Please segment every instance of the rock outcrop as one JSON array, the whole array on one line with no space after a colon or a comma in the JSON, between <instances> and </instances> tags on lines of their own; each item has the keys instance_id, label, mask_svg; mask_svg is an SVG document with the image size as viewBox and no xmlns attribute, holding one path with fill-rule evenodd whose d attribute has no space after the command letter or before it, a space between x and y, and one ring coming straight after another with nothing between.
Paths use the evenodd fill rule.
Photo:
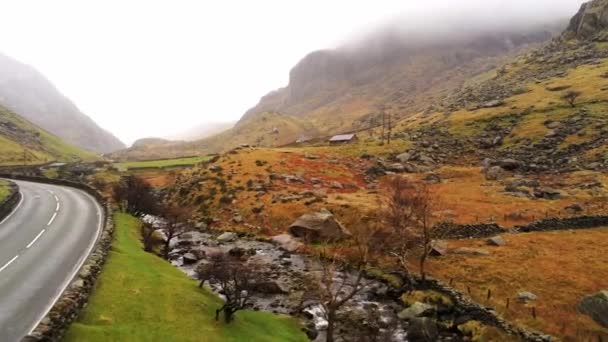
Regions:
<instances>
[{"instance_id":1,"label":"rock outcrop","mask_svg":"<svg viewBox=\"0 0 608 342\"><path fill-rule=\"evenodd\" d=\"M578 13L572 18L568 27L564 35L565 39L574 38L582 39L605 40L608 36L607 32L604 30L608 29L608 0L594 0L584 3L581 7Z\"/></svg>"}]
</instances>

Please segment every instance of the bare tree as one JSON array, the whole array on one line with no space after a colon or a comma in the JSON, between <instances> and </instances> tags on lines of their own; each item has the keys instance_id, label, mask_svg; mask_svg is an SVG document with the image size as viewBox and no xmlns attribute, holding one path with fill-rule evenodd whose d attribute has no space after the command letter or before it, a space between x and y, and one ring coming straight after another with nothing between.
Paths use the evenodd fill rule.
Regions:
<instances>
[{"instance_id":1,"label":"bare tree","mask_svg":"<svg viewBox=\"0 0 608 342\"><path fill-rule=\"evenodd\" d=\"M113 188L113 198L121 210L136 216L139 216L145 214L155 214L157 210L157 200L154 195L151 185L141 178L134 175L122 176L120 180Z\"/></svg>"},{"instance_id":2,"label":"bare tree","mask_svg":"<svg viewBox=\"0 0 608 342\"><path fill-rule=\"evenodd\" d=\"M563 100L567 102L570 106L574 108L576 105L576 101L582 94L581 92L572 90L567 92L560 98Z\"/></svg>"},{"instance_id":3,"label":"bare tree","mask_svg":"<svg viewBox=\"0 0 608 342\"><path fill-rule=\"evenodd\" d=\"M170 246L171 242L174 238L177 238L187 231L189 221L192 216L192 210L188 207L186 207L170 204L164 207L161 214L164 220L164 232L166 236L165 242L163 250L163 255L165 259L169 259Z\"/></svg>"},{"instance_id":4,"label":"bare tree","mask_svg":"<svg viewBox=\"0 0 608 342\"><path fill-rule=\"evenodd\" d=\"M373 247L373 238L376 233L375 226L362 222L352 227L351 252L350 256L340 260L336 254L323 250L318 256L318 262L321 269L318 275L308 279L307 296L318 300L323 309L324 317L328 323L326 334L326 342L333 342L339 309L347 303L364 288L363 279L363 274Z\"/></svg>"},{"instance_id":5,"label":"bare tree","mask_svg":"<svg viewBox=\"0 0 608 342\"><path fill-rule=\"evenodd\" d=\"M236 312L247 307L251 298L252 292L255 290L256 284L261 283L260 274L255 267L250 265L245 266L239 259L226 254L220 254L212 257L209 264L197 267L197 276L200 281L199 287L203 287L202 286L206 280L213 281L220 287L220 292L226 299L224 304L216 310L215 320L219 320L219 316L223 313L224 319L226 323L232 322Z\"/></svg>"},{"instance_id":6,"label":"bare tree","mask_svg":"<svg viewBox=\"0 0 608 342\"><path fill-rule=\"evenodd\" d=\"M387 143L389 146L391 142L392 132L393 127L392 126L392 114L389 112L387 116L388 116L387 127Z\"/></svg>"},{"instance_id":7,"label":"bare tree","mask_svg":"<svg viewBox=\"0 0 608 342\"><path fill-rule=\"evenodd\" d=\"M409 265L410 253L422 246L419 262L422 279L426 277L424 268L431 246L433 235L431 230L433 226L432 215L436 200L425 183L417 183L400 176L394 176L386 179L382 185L385 195L381 207L380 214L385 225L389 227L392 231L391 237L387 243L393 256L397 258L398 262L406 277L407 286L411 286L414 282Z\"/></svg>"}]
</instances>

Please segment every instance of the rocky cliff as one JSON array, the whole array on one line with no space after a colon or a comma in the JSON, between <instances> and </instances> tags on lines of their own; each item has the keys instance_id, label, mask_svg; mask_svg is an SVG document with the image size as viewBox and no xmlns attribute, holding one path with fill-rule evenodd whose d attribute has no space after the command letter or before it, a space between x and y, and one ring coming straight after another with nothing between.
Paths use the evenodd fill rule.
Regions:
<instances>
[{"instance_id":1,"label":"rocky cliff","mask_svg":"<svg viewBox=\"0 0 608 342\"><path fill-rule=\"evenodd\" d=\"M608 28L608 0L594 0L584 3L581 7L579 11L572 19L564 35L567 38L576 38L588 40L591 39L604 41L608 39L608 35L606 31Z\"/></svg>"}]
</instances>

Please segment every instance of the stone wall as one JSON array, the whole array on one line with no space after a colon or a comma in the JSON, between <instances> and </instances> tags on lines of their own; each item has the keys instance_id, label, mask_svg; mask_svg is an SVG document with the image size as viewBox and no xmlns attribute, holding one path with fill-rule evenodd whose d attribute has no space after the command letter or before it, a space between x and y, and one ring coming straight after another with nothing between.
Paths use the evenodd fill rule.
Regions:
<instances>
[{"instance_id":1,"label":"stone wall","mask_svg":"<svg viewBox=\"0 0 608 342\"><path fill-rule=\"evenodd\" d=\"M538 221L525 226L516 226L517 231L522 232L547 231L559 230L582 229L594 228L604 226L608 226L608 216L578 216L580 217L562 218L551 218Z\"/></svg>"},{"instance_id":2,"label":"stone wall","mask_svg":"<svg viewBox=\"0 0 608 342\"><path fill-rule=\"evenodd\" d=\"M31 334L25 337L22 341L60 341L73 321L75 321L86 304L104 264L112 243L114 229L114 225L111 206L107 203L102 195L93 188L85 184L70 181L18 175L0 175L0 177L29 181L53 184L78 188L93 196L102 206L104 210L104 225L92 251L75 277L44 318Z\"/></svg>"},{"instance_id":3,"label":"stone wall","mask_svg":"<svg viewBox=\"0 0 608 342\"><path fill-rule=\"evenodd\" d=\"M436 235L436 238L441 239L453 239L476 238L485 238L495 236L505 232L505 229L495 223L489 224L474 224L462 225L446 222L437 225L433 230Z\"/></svg>"},{"instance_id":4,"label":"stone wall","mask_svg":"<svg viewBox=\"0 0 608 342\"><path fill-rule=\"evenodd\" d=\"M503 330L509 334L520 338L524 341L537 342L548 342L557 340L554 337L536 332L517 327L503 319L495 310L480 305L474 302L466 296L455 289L442 283L438 280L428 279L424 282L419 281L417 288L420 289L433 290L448 296L454 303L459 314L469 316L472 320L476 320L488 325L494 326Z\"/></svg>"},{"instance_id":5,"label":"stone wall","mask_svg":"<svg viewBox=\"0 0 608 342\"><path fill-rule=\"evenodd\" d=\"M18 188L16 184L11 182L10 185L9 195L7 197L3 202L0 202L0 222L12 212L19 202L21 198L21 195Z\"/></svg>"}]
</instances>

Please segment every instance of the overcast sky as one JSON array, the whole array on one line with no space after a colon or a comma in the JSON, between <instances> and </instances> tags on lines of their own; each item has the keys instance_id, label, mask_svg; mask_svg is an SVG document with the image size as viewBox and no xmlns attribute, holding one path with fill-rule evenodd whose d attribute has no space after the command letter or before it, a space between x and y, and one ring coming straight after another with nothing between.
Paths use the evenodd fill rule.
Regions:
<instances>
[{"instance_id":1,"label":"overcast sky","mask_svg":"<svg viewBox=\"0 0 608 342\"><path fill-rule=\"evenodd\" d=\"M235 121L265 93L287 84L289 69L306 54L317 49L335 47L386 22L400 22L416 25L441 23L447 17L460 18L461 22L479 20L483 23L507 23L548 17L569 16L575 13L583 0L318 0L296 1L279 0L237 1L124 0L118 1L18 0L10 1L0 0L0 51L35 67L44 74L85 113L128 144L141 137L165 136L204 122Z\"/></svg>"}]
</instances>

